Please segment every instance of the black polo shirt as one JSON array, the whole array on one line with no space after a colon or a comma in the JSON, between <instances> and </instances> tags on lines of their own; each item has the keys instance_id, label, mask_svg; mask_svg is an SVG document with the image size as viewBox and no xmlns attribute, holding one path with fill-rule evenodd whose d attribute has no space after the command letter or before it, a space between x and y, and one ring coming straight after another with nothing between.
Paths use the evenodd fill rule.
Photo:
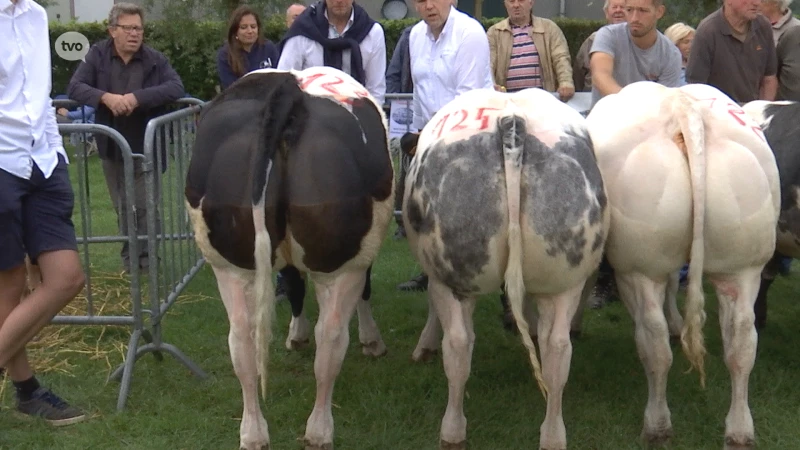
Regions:
<instances>
[{"instance_id":1,"label":"black polo shirt","mask_svg":"<svg viewBox=\"0 0 800 450\"><path fill-rule=\"evenodd\" d=\"M750 23L750 28L745 36L737 36L723 15L723 9L721 8L705 18L698 26L692 46L689 60L686 69L686 82L691 83L701 83L713 86L720 90L737 102L744 103L758 99L762 77L777 75L777 60L771 24L766 18L760 15Z\"/></svg>"}]
</instances>

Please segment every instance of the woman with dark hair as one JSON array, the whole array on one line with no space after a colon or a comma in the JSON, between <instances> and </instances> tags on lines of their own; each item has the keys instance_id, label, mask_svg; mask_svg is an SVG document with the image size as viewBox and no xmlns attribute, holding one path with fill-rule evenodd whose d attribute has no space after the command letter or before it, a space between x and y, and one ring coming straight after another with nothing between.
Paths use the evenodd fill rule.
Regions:
<instances>
[{"instance_id":1,"label":"woman with dark hair","mask_svg":"<svg viewBox=\"0 0 800 450\"><path fill-rule=\"evenodd\" d=\"M278 55L277 47L261 35L261 21L254 9L246 5L242 5L233 11L229 23L226 43L219 49L217 60L218 70L221 86L223 90L248 72L259 69L277 67Z\"/></svg>"}]
</instances>

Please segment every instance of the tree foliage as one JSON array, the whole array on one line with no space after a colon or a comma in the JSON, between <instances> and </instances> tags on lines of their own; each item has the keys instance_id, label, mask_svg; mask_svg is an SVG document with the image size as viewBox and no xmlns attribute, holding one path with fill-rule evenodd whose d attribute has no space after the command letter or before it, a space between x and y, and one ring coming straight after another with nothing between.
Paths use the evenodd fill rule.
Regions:
<instances>
[{"instance_id":1,"label":"tree foliage","mask_svg":"<svg viewBox=\"0 0 800 450\"><path fill-rule=\"evenodd\" d=\"M670 0L664 2L666 9L665 15L659 22L659 28L664 29L677 22L682 22L696 28L700 21L709 14L721 6L721 0Z\"/></svg>"},{"instance_id":2,"label":"tree foliage","mask_svg":"<svg viewBox=\"0 0 800 450\"><path fill-rule=\"evenodd\" d=\"M179 25L196 20L204 20L227 21L231 12L241 5L246 4L254 8L264 18L277 14L282 14L294 0L146 0L145 5L149 13L159 9L165 20L172 21Z\"/></svg>"}]
</instances>

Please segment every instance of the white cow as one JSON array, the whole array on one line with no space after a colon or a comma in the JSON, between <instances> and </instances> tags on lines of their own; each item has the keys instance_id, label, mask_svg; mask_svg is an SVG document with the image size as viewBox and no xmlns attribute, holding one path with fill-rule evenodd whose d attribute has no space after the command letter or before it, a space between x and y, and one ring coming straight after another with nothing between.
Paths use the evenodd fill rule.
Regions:
<instances>
[{"instance_id":1,"label":"white cow","mask_svg":"<svg viewBox=\"0 0 800 450\"><path fill-rule=\"evenodd\" d=\"M609 198L611 225L606 251L615 272L620 294L635 322L635 339L648 379L649 395L644 417L643 437L655 444L668 440L673 432L666 396L667 375L673 359L663 309L666 279L689 260L689 275L682 341L684 351L704 383L703 361L705 352L702 329L705 319L702 277L704 272L713 284L719 299L720 321L726 363L732 379L732 402L726 419L725 448L749 448L754 445L754 427L747 399L749 375L754 364L757 341L752 308L759 288L761 270L774 252L780 199L776 162L760 128L729 98L715 88L704 85L690 85L674 90L649 81L627 85L620 93L602 98L586 119Z\"/></svg>"},{"instance_id":2,"label":"white cow","mask_svg":"<svg viewBox=\"0 0 800 450\"><path fill-rule=\"evenodd\" d=\"M603 184L582 115L543 90L531 89L513 94L478 89L462 95L441 109L422 130L406 181L403 216L412 252L429 276L429 305L439 319L430 314L414 354L415 358L438 348L439 320L444 333L442 344L444 368L449 382L448 404L441 426L441 444L448 449L466 447L466 420L463 410L464 389L470 370L474 336L472 317L476 297L505 286L523 341L528 349L535 376L547 399L547 414L541 427L540 446L549 449L566 449L566 435L561 406L571 360L570 322L579 306L582 288L600 263L609 220ZM537 321L534 311L538 305L538 341L543 356L540 368L528 324Z\"/></svg>"}]
</instances>

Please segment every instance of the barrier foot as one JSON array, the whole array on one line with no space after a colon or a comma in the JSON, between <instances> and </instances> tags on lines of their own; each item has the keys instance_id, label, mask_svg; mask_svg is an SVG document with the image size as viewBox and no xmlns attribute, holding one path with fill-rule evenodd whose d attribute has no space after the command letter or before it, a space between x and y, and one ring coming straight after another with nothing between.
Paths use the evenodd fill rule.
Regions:
<instances>
[{"instance_id":1,"label":"barrier foot","mask_svg":"<svg viewBox=\"0 0 800 450\"><path fill-rule=\"evenodd\" d=\"M152 335L149 330L143 330L142 335L143 339L149 344L153 344L153 339ZM153 354L156 360L160 362L163 362L164 358L162 353L161 352L157 350L153 350Z\"/></svg>"},{"instance_id":2,"label":"barrier foot","mask_svg":"<svg viewBox=\"0 0 800 450\"><path fill-rule=\"evenodd\" d=\"M205 372L174 345L163 343L159 345L149 343L137 348L138 341L142 332L137 329L132 335L130 344L128 350L126 361L122 364L109 376L109 380L117 381L122 379L122 385L120 389L120 397L118 403L118 410L124 409L127 396L130 389L130 381L134 363L146 353L152 353L165 352L170 354L181 363L185 366L197 377L201 379L205 379L209 377Z\"/></svg>"},{"instance_id":3,"label":"barrier foot","mask_svg":"<svg viewBox=\"0 0 800 450\"><path fill-rule=\"evenodd\" d=\"M110 375L109 380L117 380L121 379L121 383L117 405L117 410L122 411L125 407L128 395L130 390L134 365L139 356L137 349L139 340L141 336L141 330L134 330L130 339L126 358L125 362L122 364Z\"/></svg>"}]
</instances>

